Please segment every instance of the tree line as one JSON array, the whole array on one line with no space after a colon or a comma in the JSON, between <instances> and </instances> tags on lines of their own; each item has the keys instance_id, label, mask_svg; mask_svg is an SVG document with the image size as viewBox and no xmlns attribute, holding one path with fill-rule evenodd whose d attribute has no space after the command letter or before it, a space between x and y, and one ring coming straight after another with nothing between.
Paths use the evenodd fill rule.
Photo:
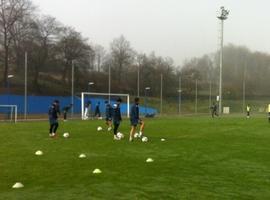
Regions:
<instances>
[{"instance_id":1,"label":"tree line","mask_svg":"<svg viewBox=\"0 0 270 200\"><path fill-rule=\"evenodd\" d=\"M179 90L179 80L181 80L181 93L188 98L195 94L195 82L197 82L201 97L207 97L210 86L214 97L217 93L219 74L219 52L208 54L201 57L188 59L180 66L176 66L172 58L159 56L153 52L149 54L139 53L133 48L128 40L122 35L112 40L109 50L90 41L74 28L63 24L51 16L38 14L36 6L29 0L0 0L0 71L2 75L0 87L5 88L9 82L8 75L14 73L13 88L14 92L22 94L25 59L25 52L27 52L29 75L29 93L36 95L70 95L72 64L75 71L75 87L77 92L85 91L108 92L109 71L111 71L111 92L137 95L138 77L141 96L143 95L145 87L151 87L149 95L157 97L160 95L161 75L163 76L163 97L177 97ZM240 98L244 87L247 95L268 95L270 68L270 55L265 53L251 51L245 47L229 44L224 49L223 88L225 97ZM95 82L95 85L89 88L88 82Z\"/></svg>"}]
</instances>

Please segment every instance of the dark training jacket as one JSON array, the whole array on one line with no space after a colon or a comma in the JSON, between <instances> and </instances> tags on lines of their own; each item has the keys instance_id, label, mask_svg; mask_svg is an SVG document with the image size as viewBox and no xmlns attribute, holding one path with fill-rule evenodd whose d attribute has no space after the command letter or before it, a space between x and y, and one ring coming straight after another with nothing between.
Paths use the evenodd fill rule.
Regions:
<instances>
[{"instance_id":1,"label":"dark training jacket","mask_svg":"<svg viewBox=\"0 0 270 200\"><path fill-rule=\"evenodd\" d=\"M106 104L106 118L112 118L113 114L113 110L110 104Z\"/></svg>"},{"instance_id":2,"label":"dark training jacket","mask_svg":"<svg viewBox=\"0 0 270 200\"><path fill-rule=\"evenodd\" d=\"M139 121L139 105L135 104L133 104L132 108L131 106L130 121L135 122Z\"/></svg>"},{"instance_id":3,"label":"dark training jacket","mask_svg":"<svg viewBox=\"0 0 270 200\"><path fill-rule=\"evenodd\" d=\"M49 115L49 119L57 120L58 118L58 114L60 114L59 106L57 106L53 104L52 104L49 109L48 114Z\"/></svg>"},{"instance_id":4,"label":"dark training jacket","mask_svg":"<svg viewBox=\"0 0 270 200\"><path fill-rule=\"evenodd\" d=\"M120 108L120 105L119 104L115 104L113 108L113 122L116 123L120 123L122 120Z\"/></svg>"}]
</instances>

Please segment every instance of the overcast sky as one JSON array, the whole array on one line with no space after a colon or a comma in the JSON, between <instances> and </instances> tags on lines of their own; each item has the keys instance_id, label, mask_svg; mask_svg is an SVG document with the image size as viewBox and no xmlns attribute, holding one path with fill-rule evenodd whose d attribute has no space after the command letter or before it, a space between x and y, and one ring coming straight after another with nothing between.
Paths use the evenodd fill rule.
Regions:
<instances>
[{"instance_id":1,"label":"overcast sky","mask_svg":"<svg viewBox=\"0 0 270 200\"><path fill-rule=\"evenodd\" d=\"M244 45L254 51L261 51L270 53L270 19L269 12L270 0L33 0L34 4L38 5L41 13L54 16L63 24L71 26L88 38L90 42L99 44L108 49L112 40L122 34L130 41L132 47L139 52L149 53L155 51L157 55L172 57L177 65L181 65L184 60L193 57L198 57L218 50L220 25L216 16L221 5L230 10L229 18L225 22L224 44L232 43L238 45Z\"/></svg>"}]
</instances>

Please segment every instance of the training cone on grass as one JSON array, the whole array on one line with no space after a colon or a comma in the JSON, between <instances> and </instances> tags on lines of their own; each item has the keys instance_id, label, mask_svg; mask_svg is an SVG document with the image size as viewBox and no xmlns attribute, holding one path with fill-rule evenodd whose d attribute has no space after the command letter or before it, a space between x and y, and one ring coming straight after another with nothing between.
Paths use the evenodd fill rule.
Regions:
<instances>
[{"instance_id":1,"label":"training cone on grass","mask_svg":"<svg viewBox=\"0 0 270 200\"><path fill-rule=\"evenodd\" d=\"M39 156L43 155L43 152L40 150L39 150L35 152L35 155Z\"/></svg>"},{"instance_id":2,"label":"training cone on grass","mask_svg":"<svg viewBox=\"0 0 270 200\"><path fill-rule=\"evenodd\" d=\"M23 188L24 186L22 183L18 182L16 183L11 187L15 189Z\"/></svg>"},{"instance_id":3,"label":"training cone on grass","mask_svg":"<svg viewBox=\"0 0 270 200\"><path fill-rule=\"evenodd\" d=\"M145 161L148 163L154 162L155 161L151 158L149 158Z\"/></svg>"},{"instance_id":4,"label":"training cone on grass","mask_svg":"<svg viewBox=\"0 0 270 200\"><path fill-rule=\"evenodd\" d=\"M99 169L95 169L93 172L93 174L101 174L103 172Z\"/></svg>"},{"instance_id":5,"label":"training cone on grass","mask_svg":"<svg viewBox=\"0 0 270 200\"><path fill-rule=\"evenodd\" d=\"M162 138L161 140L162 142L166 141L166 139Z\"/></svg>"},{"instance_id":6,"label":"training cone on grass","mask_svg":"<svg viewBox=\"0 0 270 200\"><path fill-rule=\"evenodd\" d=\"M86 155L85 154L81 154L80 153L79 158L86 158Z\"/></svg>"}]
</instances>

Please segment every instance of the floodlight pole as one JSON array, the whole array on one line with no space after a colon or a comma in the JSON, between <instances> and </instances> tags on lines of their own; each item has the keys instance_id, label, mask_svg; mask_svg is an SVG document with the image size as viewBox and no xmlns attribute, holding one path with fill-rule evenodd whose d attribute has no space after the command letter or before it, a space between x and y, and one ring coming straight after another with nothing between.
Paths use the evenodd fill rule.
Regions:
<instances>
[{"instance_id":1,"label":"floodlight pole","mask_svg":"<svg viewBox=\"0 0 270 200\"><path fill-rule=\"evenodd\" d=\"M195 87L195 114L197 114L198 100L198 81L196 78Z\"/></svg>"},{"instance_id":2,"label":"floodlight pole","mask_svg":"<svg viewBox=\"0 0 270 200\"><path fill-rule=\"evenodd\" d=\"M144 104L145 102L145 115L149 114L148 113L147 108L147 99L148 95L147 97L147 91L151 89L150 87L145 87L145 99L144 97L145 101Z\"/></svg>"},{"instance_id":3,"label":"floodlight pole","mask_svg":"<svg viewBox=\"0 0 270 200\"><path fill-rule=\"evenodd\" d=\"M111 100L111 64L109 64L109 73L108 82L108 86L109 100L109 104Z\"/></svg>"},{"instance_id":4,"label":"floodlight pole","mask_svg":"<svg viewBox=\"0 0 270 200\"><path fill-rule=\"evenodd\" d=\"M212 81L210 78L209 85L209 109L212 105ZM211 111L210 110L210 112L211 112Z\"/></svg>"},{"instance_id":5,"label":"floodlight pole","mask_svg":"<svg viewBox=\"0 0 270 200\"><path fill-rule=\"evenodd\" d=\"M181 88L181 75L179 75L179 90L178 91L179 95L179 99L178 112L179 116L181 113L181 91L182 93Z\"/></svg>"},{"instance_id":6,"label":"floodlight pole","mask_svg":"<svg viewBox=\"0 0 270 200\"><path fill-rule=\"evenodd\" d=\"M224 20L226 20L228 16L229 12L230 11L226 10L225 9L223 6L219 9L221 9L221 15L217 18L221 20L221 36L220 40L221 38L220 45L220 70L219 87L219 113L221 116L222 112L222 78L223 62L223 40L224 24Z\"/></svg>"},{"instance_id":7,"label":"floodlight pole","mask_svg":"<svg viewBox=\"0 0 270 200\"><path fill-rule=\"evenodd\" d=\"M8 96L8 104L10 104L10 83L9 79L13 78L15 76L13 75L8 75L7 78L7 82Z\"/></svg>"},{"instance_id":8,"label":"floodlight pole","mask_svg":"<svg viewBox=\"0 0 270 200\"><path fill-rule=\"evenodd\" d=\"M138 65L137 76L137 97L140 97L140 65Z\"/></svg>"},{"instance_id":9,"label":"floodlight pole","mask_svg":"<svg viewBox=\"0 0 270 200\"><path fill-rule=\"evenodd\" d=\"M25 53L25 87L24 102L24 120L28 119L27 118L27 83L28 79L27 81L28 67L28 55L26 51Z\"/></svg>"},{"instance_id":10,"label":"floodlight pole","mask_svg":"<svg viewBox=\"0 0 270 200\"><path fill-rule=\"evenodd\" d=\"M246 98L246 84L245 80L246 74L246 64L248 63L245 62L244 70L243 77L243 113L245 113Z\"/></svg>"},{"instance_id":11,"label":"floodlight pole","mask_svg":"<svg viewBox=\"0 0 270 200\"><path fill-rule=\"evenodd\" d=\"M161 88L160 93L161 91L160 96L160 113L162 116L163 110L163 74L161 74Z\"/></svg>"},{"instance_id":12,"label":"floodlight pole","mask_svg":"<svg viewBox=\"0 0 270 200\"><path fill-rule=\"evenodd\" d=\"M71 93L71 105L72 103L71 111L71 115L73 119L74 113L74 60L72 60L72 78L71 76L72 80Z\"/></svg>"}]
</instances>

